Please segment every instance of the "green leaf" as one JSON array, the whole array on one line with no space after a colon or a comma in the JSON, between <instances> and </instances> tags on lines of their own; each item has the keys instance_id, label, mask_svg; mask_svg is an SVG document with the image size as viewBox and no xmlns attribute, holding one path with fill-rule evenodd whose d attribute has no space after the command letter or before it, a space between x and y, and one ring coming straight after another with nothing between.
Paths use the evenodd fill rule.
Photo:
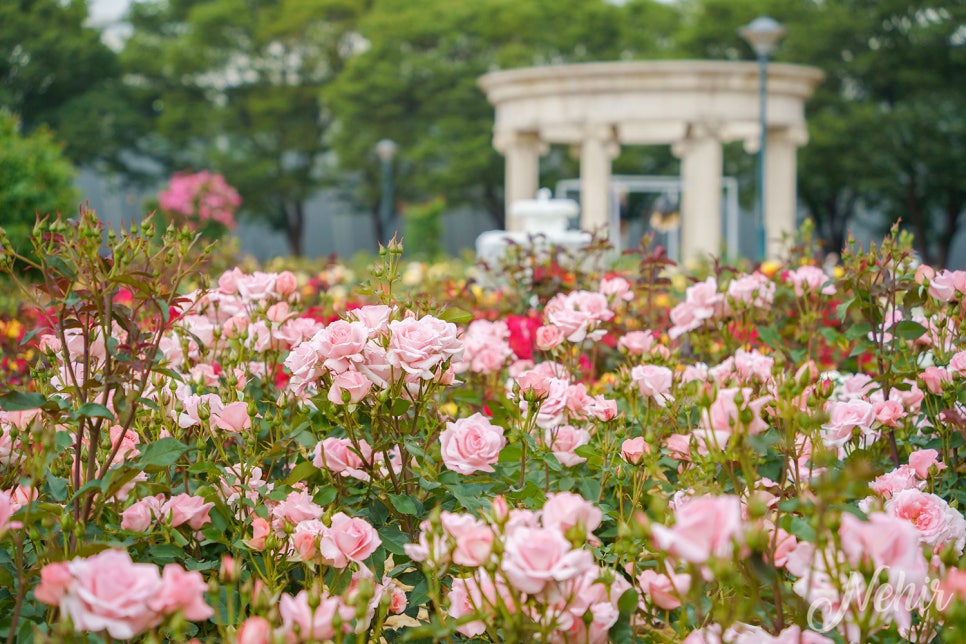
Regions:
<instances>
[{"instance_id":1,"label":"green leaf","mask_svg":"<svg viewBox=\"0 0 966 644\"><path fill-rule=\"evenodd\" d=\"M400 416L406 413L409 409L411 405L410 401L400 398L393 401L391 407L391 414L394 416Z\"/></svg>"},{"instance_id":2,"label":"green leaf","mask_svg":"<svg viewBox=\"0 0 966 644\"><path fill-rule=\"evenodd\" d=\"M891 330L893 334L904 340L916 340L926 333L927 329L923 325L911 320L902 320L895 325Z\"/></svg>"},{"instance_id":3,"label":"green leaf","mask_svg":"<svg viewBox=\"0 0 966 644\"><path fill-rule=\"evenodd\" d=\"M474 320L474 315L468 311L455 307L445 309L440 315L436 317L445 321L457 324L467 324Z\"/></svg>"},{"instance_id":4,"label":"green leaf","mask_svg":"<svg viewBox=\"0 0 966 644\"><path fill-rule=\"evenodd\" d=\"M378 531L379 535L386 550L395 555L405 555L404 545L410 543L409 537L394 526L386 526Z\"/></svg>"},{"instance_id":5,"label":"green leaf","mask_svg":"<svg viewBox=\"0 0 966 644\"><path fill-rule=\"evenodd\" d=\"M309 478L320 471L311 461L304 461L296 465L290 473L282 482L283 485L291 485Z\"/></svg>"},{"instance_id":6,"label":"green leaf","mask_svg":"<svg viewBox=\"0 0 966 644\"><path fill-rule=\"evenodd\" d=\"M148 445L142 453L139 462L142 467L167 467L175 463L190 448L174 438L168 437L159 440Z\"/></svg>"},{"instance_id":7,"label":"green leaf","mask_svg":"<svg viewBox=\"0 0 966 644\"><path fill-rule=\"evenodd\" d=\"M9 392L0 396L0 408L4 411L20 411L36 409L43 407L48 400L41 394L37 393L15 392Z\"/></svg>"},{"instance_id":8,"label":"green leaf","mask_svg":"<svg viewBox=\"0 0 966 644\"><path fill-rule=\"evenodd\" d=\"M783 343L780 334L772 326L764 326L756 328L759 337L765 344L774 349L778 349L782 347Z\"/></svg>"},{"instance_id":9,"label":"green leaf","mask_svg":"<svg viewBox=\"0 0 966 644\"><path fill-rule=\"evenodd\" d=\"M618 609L621 614L630 614L636 611L638 604L638 593L632 589L627 589L621 596L618 601Z\"/></svg>"},{"instance_id":10,"label":"green leaf","mask_svg":"<svg viewBox=\"0 0 966 644\"><path fill-rule=\"evenodd\" d=\"M851 326L846 330L844 334L847 339L856 340L866 338L872 330L871 325L865 322L862 322Z\"/></svg>"},{"instance_id":11,"label":"green leaf","mask_svg":"<svg viewBox=\"0 0 966 644\"><path fill-rule=\"evenodd\" d=\"M71 418L75 420L81 417L96 418L102 418L108 420L114 420L116 416L105 406L100 404L88 402L83 404L76 410L71 413Z\"/></svg>"},{"instance_id":12,"label":"green leaf","mask_svg":"<svg viewBox=\"0 0 966 644\"><path fill-rule=\"evenodd\" d=\"M389 494L389 499L395 509L400 513L404 515L418 515L421 510L421 504L415 499L408 495L403 495Z\"/></svg>"}]
</instances>

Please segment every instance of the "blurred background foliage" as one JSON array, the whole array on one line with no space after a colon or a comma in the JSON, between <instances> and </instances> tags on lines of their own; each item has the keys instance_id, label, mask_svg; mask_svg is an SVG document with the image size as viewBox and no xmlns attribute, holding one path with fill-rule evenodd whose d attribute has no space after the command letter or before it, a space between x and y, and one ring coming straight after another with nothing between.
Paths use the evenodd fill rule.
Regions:
<instances>
[{"instance_id":1,"label":"blurred background foliage","mask_svg":"<svg viewBox=\"0 0 966 644\"><path fill-rule=\"evenodd\" d=\"M828 76L808 105L810 142L800 153L799 196L829 251L840 249L851 221L873 212L884 229L898 217L916 236L917 251L928 261L944 266L966 203L966 82L966 0L675 0L472 0L135 0L126 15L127 36L111 48L85 22L88 8L83 0L9 0L0 4L0 107L21 117L23 136L45 126L55 133L70 161L135 182L155 181L176 171L206 168L222 173L242 193L246 214L286 231L292 253L300 254L306 201L322 187L334 187L378 221L380 164L373 147L383 137L397 141L396 196L400 203L430 203L440 197L449 208L467 204L486 209L496 227L503 224L503 162L491 143L493 111L475 82L486 71L523 66L603 60L694 58L737 60L754 57L736 30L760 14L771 15L789 28L773 59L822 67ZM615 162L615 173L675 173L678 165L665 147L627 147ZM554 149L542 165L543 181L576 174L576 162L566 150ZM751 183L754 158L731 148L725 154L725 172ZM4 223L34 215L3 211Z\"/></svg>"}]
</instances>

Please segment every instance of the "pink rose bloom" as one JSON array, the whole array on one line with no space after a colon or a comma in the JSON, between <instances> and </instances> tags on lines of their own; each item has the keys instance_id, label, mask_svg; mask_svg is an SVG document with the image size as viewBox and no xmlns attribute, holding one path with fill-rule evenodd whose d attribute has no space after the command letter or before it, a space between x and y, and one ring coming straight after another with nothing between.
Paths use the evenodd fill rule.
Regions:
<instances>
[{"instance_id":1,"label":"pink rose bloom","mask_svg":"<svg viewBox=\"0 0 966 644\"><path fill-rule=\"evenodd\" d=\"M691 576L687 574L676 574L672 572L668 575L662 574L652 570L644 570L637 578L638 584L643 596L648 598L656 607L666 610L673 610L681 606L681 598L687 594L691 585ZM646 607L642 606L642 610Z\"/></svg>"},{"instance_id":2,"label":"pink rose bloom","mask_svg":"<svg viewBox=\"0 0 966 644\"><path fill-rule=\"evenodd\" d=\"M361 322L350 322L343 320L335 320L314 336L312 341L317 345L319 354L322 358L324 366L333 373L341 373L349 369L352 365L363 360L363 352L369 337L367 327Z\"/></svg>"},{"instance_id":3,"label":"pink rose bloom","mask_svg":"<svg viewBox=\"0 0 966 644\"><path fill-rule=\"evenodd\" d=\"M493 530L482 521L468 514L457 514L444 511L441 515L441 522L444 533L454 541L456 545L452 553L452 560L454 564L470 567L477 567L483 565L489 558L492 551L494 540Z\"/></svg>"},{"instance_id":4,"label":"pink rose bloom","mask_svg":"<svg viewBox=\"0 0 966 644\"><path fill-rule=\"evenodd\" d=\"M130 639L160 624L163 618L158 612L150 608L150 602L157 597L163 587L162 580L157 567L152 564L132 563L127 551L110 549L85 559L75 559L67 564L74 579L58 602L60 610L71 618L75 630L96 633L106 631L112 637L118 639Z\"/></svg>"},{"instance_id":5,"label":"pink rose bloom","mask_svg":"<svg viewBox=\"0 0 966 644\"><path fill-rule=\"evenodd\" d=\"M661 407L665 407L668 401L675 400L670 394L673 378L673 373L669 368L650 364L635 366L631 371L631 382L637 384L640 394L647 399L652 399Z\"/></svg>"},{"instance_id":6,"label":"pink rose bloom","mask_svg":"<svg viewBox=\"0 0 966 644\"><path fill-rule=\"evenodd\" d=\"M912 452L909 456L908 460L908 464L915 472L918 477L925 480L929 477L931 468L935 466L938 472L945 469L946 465L938 460L938 451L934 449L924 449Z\"/></svg>"},{"instance_id":7,"label":"pink rose bloom","mask_svg":"<svg viewBox=\"0 0 966 644\"><path fill-rule=\"evenodd\" d=\"M297 278L291 271L283 271L277 275L275 285L276 292L281 296L286 297L295 291L297 287Z\"/></svg>"},{"instance_id":8,"label":"pink rose bloom","mask_svg":"<svg viewBox=\"0 0 966 644\"><path fill-rule=\"evenodd\" d=\"M877 401L873 403L873 407L877 421L888 427L898 427L901 419L907 415L903 406L900 402L890 399L891 400Z\"/></svg>"},{"instance_id":9,"label":"pink rose bloom","mask_svg":"<svg viewBox=\"0 0 966 644\"><path fill-rule=\"evenodd\" d=\"M310 340L296 344L284 361L284 366L289 369L293 376L292 380L300 392L304 389L305 385L316 380L321 374L322 359L317 342Z\"/></svg>"},{"instance_id":10,"label":"pink rose bloom","mask_svg":"<svg viewBox=\"0 0 966 644\"><path fill-rule=\"evenodd\" d=\"M339 511L332 517L330 526L322 536L319 547L320 553L324 561L338 568L344 568L348 561L361 563L376 551L382 542L374 528L365 519L350 517Z\"/></svg>"},{"instance_id":11,"label":"pink rose bloom","mask_svg":"<svg viewBox=\"0 0 966 644\"><path fill-rule=\"evenodd\" d=\"M321 537L325 534L327 527L320 520L314 519L303 521L296 525L290 537L290 543L298 555L298 560L305 562L311 561L318 553L318 544Z\"/></svg>"},{"instance_id":12,"label":"pink rose bloom","mask_svg":"<svg viewBox=\"0 0 966 644\"><path fill-rule=\"evenodd\" d=\"M392 307L385 305L367 305L359 308L350 310L346 314L349 318L363 323L367 329L369 337L375 337L388 331L389 320L394 310Z\"/></svg>"},{"instance_id":13,"label":"pink rose bloom","mask_svg":"<svg viewBox=\"0 0 966 644\"><path fill-rule=\"evenodd\" d=\"M886 499L890 498L900 491L910 489L917 489L924 486L925 482L918 479L916 470L912 467L908 465L903 465L894 470L878 477L870 484L870 488L879 496Z\"/></svg>"},{"instance_id":14,"label":"pink rose bloom","mask_svg":"<svg viewBox=\"0 0 966 644\"><path fill-rule=\"evenodd\" d=\"M541 522L544 527L556 529L563 535L569 538L571 530L577 528L582 537L593 543L599 543L592 533L601 525L603 514L598 507L578 494L567 492L560 492L549 496L541 511Z\"/></svg>"},{"instance_id":15,"label":"pink rose bloom","mask_svg":"<svg viewBox=\"0 0 966 644\"><path fill-rule=\"evenodd\" d=\"M455 325L430 316L425 316L419 319L411 318L389 322L390 338L386 357L389 364L407 374L426 380L432 380L437 376L434 372L443 362L458 357L462 350L462 344L457 336L457 329Z\"/></svg>"},{"instance_id":16,"label":"pink rose bloom","mask_svg":"<svg viewBox=\"0 0 966 644\"><path fill-rule=\"evenodd\" d=\"M669 332L669 338L675 339L688 332L700 327L707 321L721 314L724 308L724 297L717 292L718 285L714 277L709 277L705 281L694 284L686 289L686 300L674 307L669 315L673 325Z\"/></svg>"},{"instance_id":17,"label":"pink rose bloom","mask_svg":"<svg viewBox=\"0 0 966 644\"><path fill-rule=\"evenodd\" d=\"M619 349L624 351L631 355L642 355L646 352L649 352L656 342L652 333L643 331L630 331L620 337L617 345Z\"/></svg>"},{"instance_id":18,"label":"pink rose bloom","mask_svg":"<svg viewBox=\"0 0 966 644\"><path fill-rule=\"evenodd\" d=\"M474 373L487 374L494 373L501 370L508 359L512 357L513 353L508 343L510 333L506 321L475 320L467 328L462 337L463 347L462 359L453 365L457 373L462 373L468 370Z\"/></svg>"},{"instance_id":19,"label":"pink rose bloom","mask_svg":"<svg viewBox=\"0 0 966 644\"><path fill-rule=\"evenodd\" d=\"M350 439L344 438L329 437L317 444L314 451L313 464L317 467L326 469L334 473L364 481L370 481L370 475L361 469L367 465L371 465L373 461L372 449L365 440L359 440L359 450L358 452Z\"/></svg>"},{"instance_id":20,"label":"pink rose bloom","mask_svg":"<svg viewBox=\"0 0 966 644\"><path fill-rule=\"evenodd\" d=\"M787 276L789 281L793 284L796 296L800 297L804 296L806 292L813 293L820 293L824 295L835 295L836 289L830 278L824 273L822 269L814 266L802 266L794 271L789 272Z\"/></svg>"},{"instance_id":21,"label":"pink rose bloom","mask_svg":"<svg viewBox=\"0 0 966 644\"><path fill-rule=\"evenodd\" d=\"M680 434L672 434L665 439L665 446L668 450L672 458L681 461L691 461L691 452L690 439L688 436Z\"/></svg>"},{"instance_id":22,"label":"pink rose bloom","mask_svg":"<svg viewBox=\"0 0 966 644\"><path fill-rule=\"evenodd\" d=\"M210 502L205 502L204 498L187 494L179 494L171 498L160 507L161 516L166 518L170 517L170 527L176 527L186 523L193 529L197 530L211 522L208 512L215 505Z\"/></svg>"},{"instance_id":23,"label":"pink rose bloom","mask_svg":"<svg viewBox=\"0 0 966 644\"><path fill-rule=\"evenodd\" d=\"M363 399L372 387L372 382L362 374L356 371L347 371L333 376L332 385L328 393L328 400L334 404L338 405L347 404L343 398L345 394L348 394L348 403L353 404L357 403Z\"/></svg>"},{"instance_id":24,"label":"pink rose bloom","mask_svg":"<svg viewBox=\"0 0 966 644\"><path fill-rule=\"evenodd\" d=\"M237 267L224 272L218 279L219 291L224 294L229 295L237 293L238 287L237 285L239 278L244 277L244 273Z\"/></svg>"},{"instance_id":25,"label":"pink rose bloom","mask_svg":"<svg viewBox=\"0 0 966 644\"><path fill-rule=\"evenodd\" d=\"M56 562L45 565L41 570L41 582L35 589L34 593L37 600L50 606L58 606L70 588L74 580L68 562Z\"/></svg>"},{"instance_id":26,"label":"pink rose bloom","mask_svg":"<svg viewBox=\"0 0 966 644\"><path fill-rule=\"evenodd\" d=\"M207 589L207 585L199 571L187 571L178 564L167 564L164 568L162 576L162 585L157 595L149 601L149 606L153 610L166 615L170 615L179 612L189 621L205 621L212 617L214 613L213 609L205 602L204 595Z\"/></svg>"},{"instance_id":27,"label":"pink rose bloom","mask_svg":"<svg viewBox=\"0 0 966 644\"><path fill-rule=\"evenodd\" d=\"M937 395L941 395L943 390L943 385L952 384L952 374L944 367L931 366L925 368L919 376L928 391L933 394Z\"/></svg>"},{"instance_id":28,"label":"pink rose bloom","mask_svg":"<svg viewBox=\"0 0 966 644\"><path fill-rule=\"evenodd\" d=\"M126 509L122 514L122 520L121 525L122 529L140 532L146 532L158 518L164 515L162 511L163 495L159 494L151 497L146 497L137 501Z\"/></svg>"},{"instance_id":29,"label":"pink rose bloom","mask_svg":"<svg viewBox=\"0 0 966 644\"><path fill-rule=\"evenodd\" d=\"M271 625L265 617L253 616L248 618L242 623L237 632L235 644L271 644L273 635Z\"/></svg>"},{"instance_id":30,"label":"pink rose bloom","mask_svg":"<svg viewBox=\"0 0 966 644\"><path fill-rule=\"evenodd\" d=\"M661 525L652 525L652 533L655 545L673 556L692 563L702 564L712 557L727 557L732 554L734 543L742 537L741 505L738 497L730 495L694 497L674 510L675 524L672 529Z\"/></svg>"},{"instance_id":31,"label":"pink rose bloom","mask_svg":"<svg viewBox=\"0 0 966 644\"><path fill-rule=\"evenodd\" d=\"M248 403L242 401L238 401L227 404L219 411L212 410L211 419L211 423L216 427L226 431L235 433L250 429L251 425L251 420L248 410Z\"/></svg>"},{"instance_id":32,"label":"pink rose bloom","mask_svg":"<svg viewBox=\"0 0 966 644\"><path fill-rule=\"evenodd\" d=\"M947 571L946 575L940 583L937 589L936 598L936 606L941 612L946 612L952 603L954 599L958 598L961 603L966 603L966 570L961 570L952 568Z\"/></svg>"},{"instance_id":33,"label":"pink rose bloom","mask_svg":"<svg viewBox=\"0 0 966 644\"><path fill-rule=\"evenodd\" d=\"M552 325L544 325L536 329L535 336L535 343L538 349L545 351L549 351L563 343L565 338L563 332L559 327Z\"/></svg>"},{"instance_id":34,"label":"pink rose bloom","mask_svg":"<svg viewBox=\"0 0 966 644\"><path fill-rule=\"evenodd\" d=\"M274 289L277 278L275 274L257 271L250 275L241 275L236 279L236 283L239 295L246 300L252 301L264 300L277 294Z\"/></svg>"},{"instance_id":35,"label":"pink rose bloom","mask_svg":"<svg viewBox=\"0 0 966 644\"><path fill-rule=\"evenodd\" d=\"M631 283L625 278L618 276L607 278L603 278L600 283L599 292L609 298L618 299L628 302L634 300L634 295L631 289Z\"/></svg>"},{"instance_id":36,"label":"pink rose bloom","mask_svg":"<svg viewBox=\"0 0 966 644\"><path fill-rule=\"evenodd\" d=\"M545 444L564 467L572 467L585 462L586 458L580 456L575 453L576 448L588 444L590 440L590 434L584 429L578 429L570 425L560 425L552 429L545 430L543 439Z\"/></svg>"},{"instance_id":37,"label":"pink rose bloom","mask_svg":"<svg viewBox=\"0 0 966 644\"><path fill-rule=\"evenodd\" d=\"M957 553L961 555L966 541L966 521L958 510L952 509L946 501L935 495L922 492L916 489L906 489L898 492L885 502L885 511L893 516L909 521L918 530L922 543L929 545L935 550L941 550L947 543L952 543Z\"/></svg>"},{"instance_id":38,"label":"pink rose bloom","mask_svg":"<svg viewBox=\"0 0 966 644\"><path fill-rule=\"evenodd\" d=\"M581 549L573 550L568 540L557 529L519 527L506 536L502 561L502 568L507 580L513 588L521 592L533 595L548 590L555 590L558 584L574 578L595 566L591 551Z\"/></svg>"},{"instance_id":39,"label":"pink rose bloom","mask_svg":"<svg viewBox=\"0 0 966 644\"><path fill-rule=\"evenodd\" d=\"M643 436L624 440L621 447L621 456L627 462L635 465L639 464L644 454L650 454L650 448Z\"/></svg>"},{"instance_id":40,"label":"pink rose bloom","mask_svg":"<svg viewBox=\"0 0 966 644\"><path fill-rule=\"evenodd\" d=\"M770 308L774 298L776 288L774 283L764 274L758 272L748 275L742 275L732 280L729 284L727 292L734 302L742 303L756 307L766 309Z\"/></svg>"},{"instance_id":41,"label":"pink rose bloom","mask_svg":"<svg viewBox=\"0 0 966 644\"><path fill-rule=\"evenodd\" d=\"M830 415L830 419L823 427L823 438L826 445L832 447L841 447L852 439L855 430L859 431L860 436L869 436L873 434L872 426L876 419L875 410L870 402L860 399L854 399L846 401L834 401L829 403L827 410Z\"/></svg>"},{"instance_id":42,"label":"pink rose bloom","mask_svg":"<svg viewBox=\"0 0 966 644\"><path fill-rule=\"evenodd\" d=\"M303 590L294 596L283 593L280 598L278 605L279 614L282 620L282 627L286 635L286 642L302 642L327 640L335 637L335 631L332 624L334 616L342 604L337 597L321 596L319 605L313 610L310 606L307 591Z\"/></svg>"},{"instance_id":43,"label":"pink rose bloom","mask_svg":"<svg viewBox=\"0 0 966 644\"><path fill-rule=\"evenodd\" d=\"M746 428L748 434L757 434L768 429L768 425L760 416L762 410L771 400L770 395L751 401L752 389L748 388L725 388L719 390L717 397L708 410L702 412L699 428L712 432L719 432L725 437L738 430L742 429L744 422L741 418L741 412L746 409L752 412L751 419ZM743 407L739 408L736 399L739 394L744 398Z\"/></svg>"},{"instance_id":44,"label":"pink rose bloom","mask_svg":"<svg viewBox=\"0 0 966 644\"><path fill-rule=\"evenodd\" d=\"M17 529L22 527L22 522L10 520L13 515L19 508L11 501L12 496L10 492L0 490L0 535L11 529Z\"/></svg>"},{"instance_id":45,"label":"pink rose bloom","mask_svg":"<svg viewBox=\"0 0 966 644\"><path fill-rule=\"evenodd\" d=\"M489 573L477 572L470 578L455 578L447 595L449 605L448 614L454 621L471 614L488 619L497 614L497 606L503 607L511 613L515 612L516 604L509 590L498 576L495 584ZM476 637L486 631L486 624L481 620L473 620L457 627L457 631L467 637Z\"/></svg>"},{"instance_id":46,"label":"pink rose bloom","mask_svg":"<svg viewBox=\"0 0 966 644\"><path fill-rule=\"evenodd\" d=\"M961 377L966 376L966 351L960 351L953 355L950 360L948 367L948 371L955 373Z\"/></svg>"},{"instance_id":47,"label":"pink rose bloom","mask_svg":"<svg viewBox=\"0 0 966 644\"><path fill-rule=\"evenodd\" d=\"M246 545L256 550L265 550L267 538L271 531L271 527L269 523L266 519L259 517L255 517L252 521L253 534L252 538L246 541Z\"/></svg>"},{"instance_id":48,"label":"pink rose bloom","mask_svg":"<svg viewBox=\"0 0 966 644\"><path fill-rule=\"evenodd\" d=\"M966 272L943 270L934 275L931 279L929 284L928 293L932 298L942 302L950 302L956 298L957 292L962 293L966 290Z\"/></svg>"},{"instance_id":49,"label":"pink rose bloom","mask_svg":"<svg viewBox=\"0 0 966 644\"><path fill-rule=\"evenodd\" d=\"M469 417L447 423L447 428L440 434L441 454L446 468L468 476L478 471L487 472L494 472L492 465L498 461L500 451L507 443L503 428L493 424L479 412Z\"/></svg>"},{"instance_id":50,"label":"pink rose bloom","mask_svg":"<svg viewBox=\"0 0 966 644\"><path fill-rule=\"evenodd\" d=\"M551 377L535 369L528 369L517 375L514 379L522 395L531 394L536 398L542 398L546 397L550 389Z\"/></svg>"},{"instance_id":51,"label":"pink rose bloom","mask_svg":"<svg viewBox=\"0 0 966 644\"><path fill-rule=\"evenodd\" d=\"M888 571L890 583L920 584L925 581L927 572L927 563L921 549L919 533L909 521L887 514L879 512L870 514L866 522L849 513L843 513L841 517L840 537L842 550L851 564L856 567L864 559L869 559L875 567L882 566Z\"/></svg>"},{"instance_id":52,"label":"pink rose bloom","mask_svg":"<svg viewBox=\"0 0 966 644\"><path fill-rule=\"evenodd\" d=\"M284 532L285 523L295 526L303 521L321 518L324 512L323 508L315 503L306 491L293 491L282 501L273 507L271 511L273 528L279 533Z\"/></svg>"}]
</instances>

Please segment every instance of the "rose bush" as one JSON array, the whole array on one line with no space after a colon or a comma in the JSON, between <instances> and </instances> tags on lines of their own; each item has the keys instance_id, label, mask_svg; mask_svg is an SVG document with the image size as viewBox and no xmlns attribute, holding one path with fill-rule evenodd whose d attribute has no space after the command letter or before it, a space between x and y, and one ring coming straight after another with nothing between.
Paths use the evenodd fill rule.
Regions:
<instances>
[{"instance_id":1,"label":"rose bush","mask_svg":"<svg viewBox=\"0 0 966 644\"><path fill-rule=\"evenodd\" d=\"M87 641L92 638L217 642L400 641L683 641L692 642L961 641L966 627L964 437L966 426L964 306L966 274L915 266L906 240L895 234L870 250L849 249L838 274L824 274L805 247L792 249L785 263L684 275L657 251L602 271L555 253L545 258L518 255L483 287L448 270L405 268L397 241L383 249L367 283L351 287L346 269L331 264L318 274L233 268L209 277L193 258L194 233L171 228L159 236L152 223L106 238L91 212L74 221L46 220L37 227L33 268L42 280L21 286L41 312L23 349L35 352L29 382L8 381L0 399L0 633L9 641Z\"/></svg>"}]
</instances>

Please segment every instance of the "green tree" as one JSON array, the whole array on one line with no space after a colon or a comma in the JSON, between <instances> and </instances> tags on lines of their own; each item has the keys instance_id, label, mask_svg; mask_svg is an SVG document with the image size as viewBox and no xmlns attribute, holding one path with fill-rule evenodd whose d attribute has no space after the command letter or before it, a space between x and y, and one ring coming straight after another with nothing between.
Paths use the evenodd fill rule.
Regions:
<instances>
[{"instance_id":1,"label":"green tree","mask_svg":"<svg viewBox=\"0 0 966 644\"><path fill-rule=\"evenodd\" d=\"M357 174L357 199L376 215L379 198L379 164L373 148L382 137L392 139L399 145L396 167L399 198L418 201L441 194L449 205L470 203L483 206L499 227L503 225L503 161L492 145L493 110L476 83L480 75L492 70L532 65L618 58L622 45L621 8L601 0L478 0L474 2L383 0L357 26L369 47L349 60L343 73L324 92L339 122L333 139L342 167Z\"/></svg>"},{"instance_id":2,"label":"green tree","mask_svg":"<svg viewBox=\"0 0 966 644\"><path fill-rule=\"evenodd\" d=\"M366 4L361 0L164 0L134 4L129 17L134 32L121 55L134 85L155 108L157 136L148 138L143 146L170 171L206 167L220 171L243 196L245 212L285 231L293 254L301 255L306 201L333 177L326 156L331 113L321 99L321 89L340 72L344 60L359 44L352 27Z\"/></svg>"},{"instance_id":3,"label":"green tree","mask_svg":"<svg viewBox=\"0 0 966 644\"><path fill-rule=\"evenodd\" d=\"M24 133L44 125L53 129L64 143L67 156L76 164L101 163L120 169L120 151L131 145L137 132L133 120L137 112L131 109L126 89L121 81L121 69L115 53L102 42L99 31L84 25L89 13L86 0L7 0L0 4L0 107L20 116Z\"/></svg>"},{"instance_id":4,"label":"green tree","mask_svg":"<svg viewBox=\"0 0 966 644\"><path fill-rule=\"evenodd\" d=\"M50 132L44 125L25 135L21 133L18 120L15 116L0 110L0 223L16 248L23 250L37 217L58 213L70 213L76 206L77 196L73 188L74 170Z\"/></svg>"}]
</instances>

